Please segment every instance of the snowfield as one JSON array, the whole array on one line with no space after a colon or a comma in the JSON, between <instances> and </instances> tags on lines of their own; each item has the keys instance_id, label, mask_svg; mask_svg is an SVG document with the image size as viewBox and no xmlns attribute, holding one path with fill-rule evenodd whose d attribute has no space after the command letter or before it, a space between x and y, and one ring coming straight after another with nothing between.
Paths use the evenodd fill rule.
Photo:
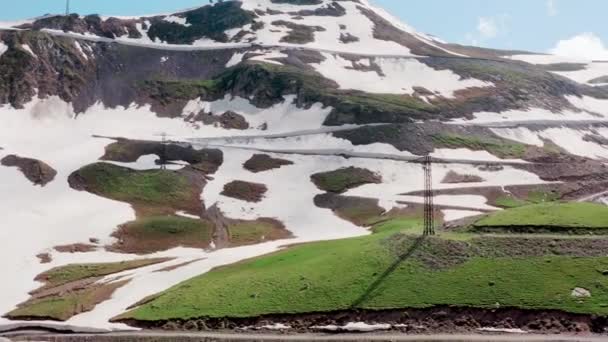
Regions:
<instances>
[{"instance_id":1,"label":"snowfield","mask_svg":"<svg viewBox=\"0 0 608 342\"><path fill-rule=\"evenodd\" d=\"M243 115L253 128L243 131L226 130L219 127L198 125L178 119L158 118L148 107L106 108L98 104L76 118L70 105L55 97L34 100L21 109L4 106L0 108L3 124L0 128L0 157L11 154L43 160L58 171L56 179L44 187L33 186L16 168L0 167L1 190L14 195L0 198L0 214L13 229L0 232L0 250L11 257L1 259L0 266L13 276L0 295L0 311L7 312L28 298L27 293L41 285L33 281L35 276L51 268L72 263L93 262L110 262L148 257L170 257L171 261L106 277L100 282L112 282L123 276L131 281L116 291L112 298L97 306L93 311L75 316L65 323L100 328L126 328L121 325L107 323L109 319L124 312L129 305L212 268L274 251L287 244L365 235L369 231L339 218L331 210L315 207L313 198L322 192L309 179L312 174L352 166L366 168L383 176L383 184L369 184L349 191L344 195L377 198L385 210L403 206L403 202L422 203L422 197L400 195L404 193L423 189L421 166L400 161L289 154L270 154L275 157L291 160L293 164L269 171L253 174L241 166L257 151L248 148L306 148L331 147L358 152L392 153L412 158L411 153L399 151L387 144L357 146L323 131L322 124L331 109L316 105L306 109L298 109L293 103L293 97L287 96L285 102L264 110L256 108L243 98L225 98L216 102L193 101L185 108L184 117L201 110L216 115L231 110ZM222 147L225 161L207 185L201 195L208 208L215 204L230 218L252 219L269 216L281 220L294 235L293 239L263 243L258 245L208 251L184 248L179 248L144 256L127 255L105 252L102 247L91 253L64 254L53 250L54 246L88 242L90 238L100 239L100 246L113 243L111 235L118 225L135 219L134 212L127 204L72 190L67 183L67 177L78 168L97 161L111 140L91 137L95 135L127 137L137 139L159 140L158 134L161 129L176 139L201 137L227 139L228 145ZM439 184L449 170L482 176L484 182L465 186L480 186L543 183L535 175L508 167L498 172L485 172L468 165L446 165L436 167L435 184L438 188L458 187L458 184ZM264 200L258 203L249 203L221 195L224 185L234 180L244 180L264 184L269 188ZM449 218L462 217L477 209L493 210L482 196L437 196L437 204L470 208L464 212L445 212ZM295 127L312 130L310 134L283 138L250 137L263 122L269 127L263 134L290 134L287 130ZM114 163L136 169L156 168L156 156L146 154L133 163ZM439 150L437 154L493 160L489 155L467 151ZM53 260L48 264L41 264L36 255L48 252ZM192 263L167 272L154 271L186 262ZM238 135L250 136L239 140Z\"/></svg>"},{"instance_id":2,"label":"snowfield","mask_svg":"<svg viewBox=\"0 0 608 342\"><path fill-rule=\"evenodd\" d=\"M319 64L310 64L326 78L336 81L341 89L354 89L371 93L400 94L413 95L415 87L422 87L432 92L436 95L451 98L456 90L474 87L486 87L493 86L493 84L474 79L464 79L449 70L436 70L417 60L412 58L364 58L357 61L350 59L346 59L339 55L326 53L322 53L325 60Z\"/></svg>"},{"instance_id":3,"label":"snowfield","mask_svg":"<svg viewBox=\"0 0 608 342\"><path fill-rule=\"evenodd\" d=\"M370 230L338 217L332 210L315 206L314 197L325 193L310 180L313 174L351 167L367 169L382 178L382 182L352 188L340 195L375 199L385 211L425 203L417 192L424 190L424 172L415 155L386 143L359 145L337 137L336 132L380 124L322 126L334 108L318 103L300 109L297 95L283 95L284 101L262 109L252 104L250 98L228 95L215 101L192 99L174 119L156 116L149 105L108 108L99 102L76 116L72 105L55 96L34 99L19 109L8 105L0 106L0 159L11 154L43 161L58 172L54 180L44 186L33 185L17 168L0 166L0 215L5 229L0 229L0 265L6 276L0 292L0 317L28 299L28 293L40 287L34 277L50 269L76 263L101 263L163 257L169 261L104 277L99 284L130 280L94 310L74 316L63 324L106 329L129 329L126 325L109 323L110 319L125 312L134 303L214 268L277 251L291 244L368 235ZM113 39L86 34L45 29L48 34L79 39L72 44L86 62L95 59L94 42L114 43L155 49L185 51L227 49L232 56L224 66L233 67L246 59L278 65L295 50L307 50L324 57L303 65L336 82L340 89L379 94L416 95L428 102L437 96L452 100L456 91L474 87L496 87L493 83L462 77L449 70L435 70L424 63L425 56L415 56L411 49L396 42L374 38L374 24L360 8L371 11L423 44L459 57L468 57L445 50L438 39L418 32L364 0L336 2L346 10L343 16L304 15L300 21L293 12L318 10L329 5L295 5L264 0L244 0L243 9L257 12L264 25L254 32L251 25L226 31L229 43L203 38L190 45L173 45L147 37L150 21L135 25L144 37L135 39L124 36ZM196 249L180 247L148 255L134 255L109 252L103 247L116 242L111 235L119 225L136 219L132 206L71 188L67 177L82 167L99 161L112 137L159 141L163 132L174 141L191 143L194 148L216 148L222 150L224 162L199 194L207 209L215 205L228 218L250 220L266 217L282 222L293 238L240 247ZM473 113L472 119L454 119L448 124L484 127L500 137L538 147L552 143L571 154L608 161L608 101L587 96L565 96L573 108L557 112L539 108ZM443 160L433 166L433 187L437 190L548 184L537 175L520 169L526 161L518 159L503 160L483 150L436 148L430 155ZM475 194L435 196L434 200L448 222L500 209L488 204L488 198ZM252 203L221 195L226 184L237 180L263 184L268 188L261 202ZM583 84L608 73L608 63L584 61L585 70L557 73ZM261 152L293 163L259 173L249 172L242 164ZM204 125L198 116L217 119L232 111L247 121L249 129L224 129L220 124ZM296 25L318 26L312 42L284 42ZM148 153L132 163L108 162L136 170L156 169L158 156ZM342 326L326 326L322 330L366 331L383 330L391 326L355 322ZM545 55L515 55L510 58L536 64L572 63L560 57ZM83 253L61 253L53 247L78 243L95 243L95 251ZM449 173L474 176L476 182L447 184L442 182ZM193 25L179 14L164 14L162 20L187 27ZM158 57L166 68L175 66L173 54L159 53ZM43 61L26 43L16 47ZM166 167L171 170L181 169L186 163L178 161ZM349 34L359 39L345 43L340 37ZM482 166L499 162L502 167L491 170ZM44 265L39 255L48 254L52 260ZM9 47L0 41L0 58ZM192 213L179 212L175 215L196 219ZM0 23L1 31L17 23ZM590 123L574 127L570 123ZM253 33L241 34L242 28Z\"/></svg>"}]
</instances>

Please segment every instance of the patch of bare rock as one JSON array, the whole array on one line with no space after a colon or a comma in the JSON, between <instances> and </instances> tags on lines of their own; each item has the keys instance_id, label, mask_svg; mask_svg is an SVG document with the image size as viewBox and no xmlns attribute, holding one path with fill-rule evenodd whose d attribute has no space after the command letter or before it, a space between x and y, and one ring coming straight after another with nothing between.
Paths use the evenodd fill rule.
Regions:
<instances>
[{"instance_id":1,"label":"patch of bare rock","mask_svg":"<svg viewBox=\"0 0 608 342\"><path fill-rule=\"evenodd\" d=\"M485 180L481 177L476 175L464 174L460 174L452 170L450 170L446 175L441 182L444 184L470 183L475 183L482 182Z\"/></svg>"},{"instance_id":2,"label":"patch of bare rock","mask_svg":"<svg viewBox=\"0 0 608 342\"><path fill-rule=\"evenodd\" d=\"M270 170L279 168L283 166L292 165L294 162L285 159L273 158L268 155L264 154L255 154L248 160L243 164L244 168L254 173L257 173Z\"/></svg>"},{"instance_id":3,"label":"patch of bare rock","mask_svg":"<svg viewBox=\"0 0 608 342\"><path fill-rule=\"evenodd\" d=\"M236 180L225 185L223 190L221 194L225 196L249 202L259 202L263 199L267 189L266 185L257 183L253 183L239 180Z\"/></svg>"},{"instance_id":4,"label":"patch of bare rock","mask_svg":"<svg viewBox=\"0 0 608 342\"><path fill-rule=\"evenodd\" d=\"M30 158L26 158L15 155L9 155L0 160L1 165L9 167L17 167L29 181L36 185L44 186L54 180L57 174L57 171L47 164L39 160Z\"/></svg>"},{"instance_id":5,"label":"patch of bare rock","mask_svg":"<svg viewBox=\"0 0 608 342\"><path fill-rule=\"evenodd\" d=\"M74 244L57 246L53 248L58 252L63 253L86 253L94 251L98 248L97 247L93 245L80 243L76 243Z\"/></svg>"},{"instance_id":6,"label":"patch of bare rock","mask_svg":"<svg viewBox=\"0 0 608 342\"><path fill-rule=\"evenodd\" d=\"M225 129L245 130L249 128L249 124L243 116L232 111L228 111L218 116L206 113L200 114L194 119L200 119L204 124L211 125L215 125Z\"/></svg>"}]
</instances>

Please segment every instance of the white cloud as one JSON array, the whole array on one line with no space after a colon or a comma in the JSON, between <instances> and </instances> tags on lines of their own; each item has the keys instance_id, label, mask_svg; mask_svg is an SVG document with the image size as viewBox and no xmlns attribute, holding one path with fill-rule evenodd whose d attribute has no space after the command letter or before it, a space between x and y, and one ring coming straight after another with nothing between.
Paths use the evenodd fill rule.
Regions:
<instances>
[{"instance_id":1,"label":"white cloud","mask_svg":"<svg viewBox=\"0 0 608 342\"><path fill-rule=\"evenodd\" d=\"M557 6L555 0L547 0L547 4L546 2L547 8L547 14L550 16L555 16L559 13L558 12Z\"/></svg>"},{"instance_id":2,"label":"white cloud","mask_svg":"<svg viewBox=\"0 0 608 342\"><path fill-rule=\"evenodd\" d=\"M479 34L483 38L488 39L496 37L498 35L499 31L498 25L495 18L487 17L479 17L478 20L477 30Z\"/></svg>"},{"instance_id":3,"label":"white cloud","mask_svg":"<svg viewBox=\"0 0 608 342\"><path fill-rule=\"evenodd\" d=\"M508 34L508 26L509 14L501 14L501 15L486 17L479 17L476 24L475 32L470 32L465 35L465 42L474 46L482 44L486 41Z\"/></svg>"},{"instance_id":4,"label":"white cloud","mask_svg":"<svg viewBox=\"0 0 608 342\"><path fill-rule=\"evenodd\" d=\"M577 35L571 38L559 41L554 48L549 51L551 54L568 57L576 59L608 60L608 49L604 44L600 38L593 33L588 32Z\"/></svg>"}]
</instances>

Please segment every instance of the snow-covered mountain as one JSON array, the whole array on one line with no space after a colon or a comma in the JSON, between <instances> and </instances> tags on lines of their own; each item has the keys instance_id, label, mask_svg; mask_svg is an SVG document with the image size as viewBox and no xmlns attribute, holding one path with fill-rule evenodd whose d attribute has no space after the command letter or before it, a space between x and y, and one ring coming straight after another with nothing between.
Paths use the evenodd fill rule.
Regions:
<instances>
[{"instance_id":1,"label":"snow-covered mountain","mask_svg":"<svg viewBox=\"0 0 608 342\"><path fill-rule=\"evenodd\" d=\"M422 167L411 161L428 154L445 160L435 168L436 202L447 221L498 209L496 194L517 196L541 189L564 199L600 199L608 181L608 104L607 71L602 62L572 62L546 56L452 45L420 33L364 0L246 0L221 2L178 13L146 17L50 16L26 22L0 25L0 133L0 214L7 229L0 229L0 268L10 276L0 293L0 312L15 320L62 320L69 324L96 327L122 327L108 322L135 303L214 267L271 252L293 243L367 235L366 223L347 214L352 207L381 215L422 204ZM47 271L74 263L109 263L153 258L157 260L141 267L123 267L90 276L84 290L51 285ZM45 303L60 291L96 299L58 317L45 311ZM320 174L337 171L358 181L336 191L319 185ZM237 240L234 230L253 226L264 232L247 240ZM164 225L185 227L168 238L146 230ZM208 234L202 241L193 240L187 229L200 229ZM158 170L158 157L171 161L167 170ZM172 144L160 143L164 133Z\"/></svg>"}]
</instances>

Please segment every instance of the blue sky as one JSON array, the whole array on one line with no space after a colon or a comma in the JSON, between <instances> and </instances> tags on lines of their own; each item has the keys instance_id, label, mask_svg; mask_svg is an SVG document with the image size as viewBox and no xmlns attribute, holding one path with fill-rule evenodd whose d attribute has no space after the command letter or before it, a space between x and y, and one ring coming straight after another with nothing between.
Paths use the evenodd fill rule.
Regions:
<instances>
[{"instance_id":1,"label":"blue sky","mask_svg":"<svg viewBox=\"0 0 608 342\"><path fill-rule=\"evenodd\" d=\"M583 49L605 50L601 41L608 41L608 27L605 23L605 17L608 12L608 1L604 0L372 0L372 2L383 7L420 31L432 34L450 42L460 43L507 49L520 49L536 51L547 51L556 46L557 42L578 36ZM72 0L72 10L81 14L98 13L109 15L136 15L171 11L206 4L209 0ZM65 0L0 0L0 20L12 20L31 17L47 13L57 13L63 11ZM574 45L575 50L580 45Z\"/></svg>"}]
</instances>

